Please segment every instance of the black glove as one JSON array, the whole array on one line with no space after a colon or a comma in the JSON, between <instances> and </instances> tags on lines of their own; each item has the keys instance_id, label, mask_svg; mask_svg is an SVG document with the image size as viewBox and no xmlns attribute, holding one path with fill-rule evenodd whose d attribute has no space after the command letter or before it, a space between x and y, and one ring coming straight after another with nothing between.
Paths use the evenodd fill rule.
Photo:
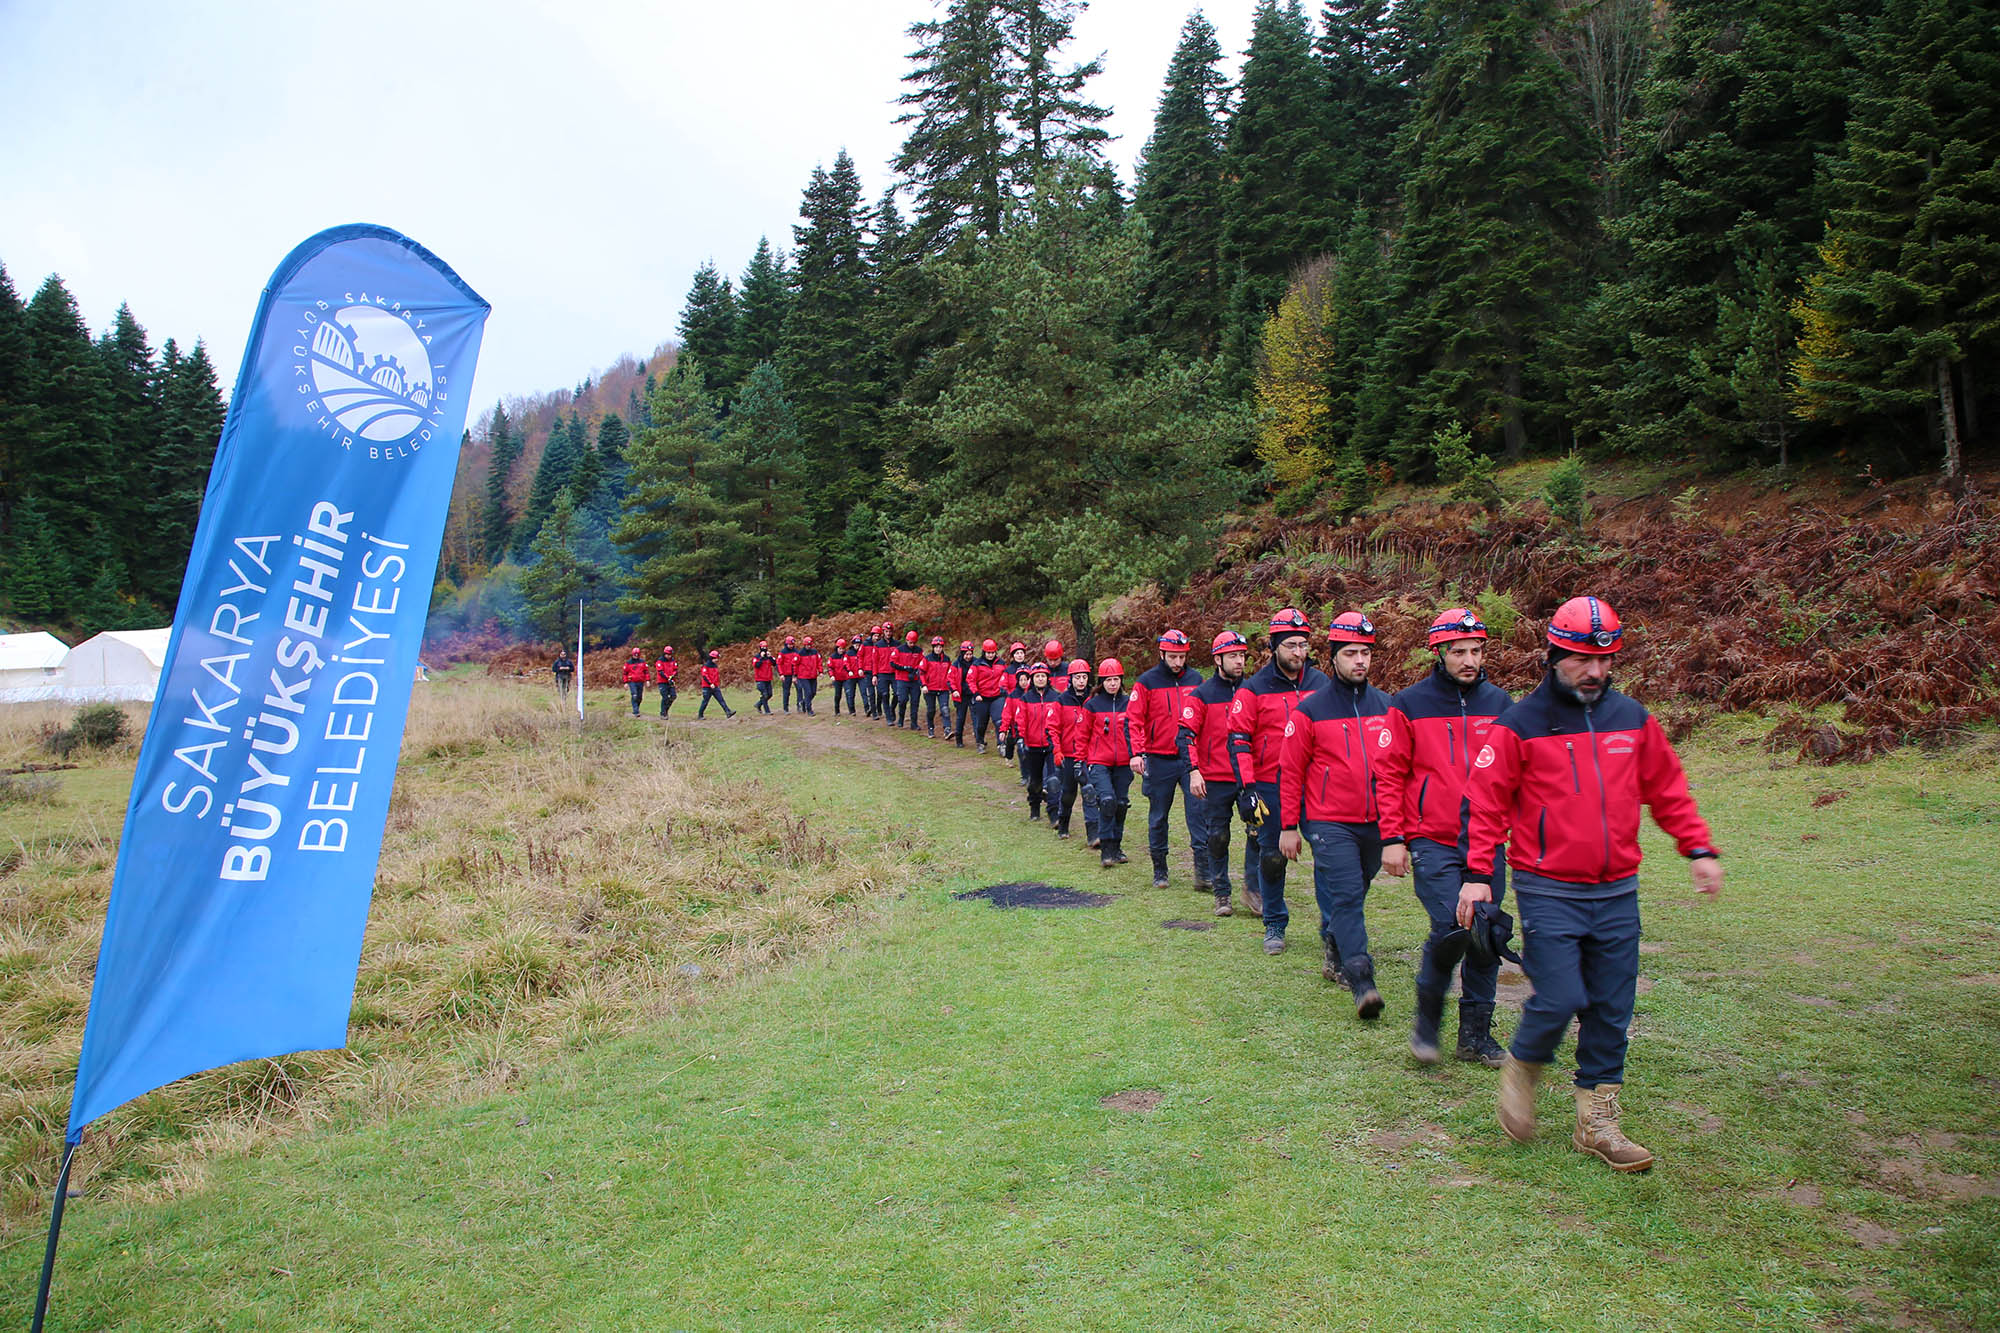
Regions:
<instances>
[{"instance_id":1,"label":"black glove","mask_svg":"<svg viewBox=\"0 0 2000 1333\"><path fill-rule=\"evenodd\" d=\"M1236 802L1239 813L1244 823L1251 828L1256 828L1261 822L1261 817L1257 812L1260 803L1254 790L1246 787L1239 791Z\"/></svg>"}]
</instances>

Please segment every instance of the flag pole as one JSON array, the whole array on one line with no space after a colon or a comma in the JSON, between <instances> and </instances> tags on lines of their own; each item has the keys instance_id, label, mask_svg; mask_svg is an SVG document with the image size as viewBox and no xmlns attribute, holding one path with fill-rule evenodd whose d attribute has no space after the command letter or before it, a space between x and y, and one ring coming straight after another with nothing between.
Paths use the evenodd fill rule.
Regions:
<instances>
[{"instance_id":1,"label":"flag pole","mask_svg":"<svg viewBox=\"0 0 2000 1333\"><path fill-rule=\"evenodd\" d=\"M579 603L577 667L577 677L578 685L576 695L577 709L580 723L584 718L584 690L586 683L584 667L584 600L580 598Z\"/></svg>"},{"instance_id":2,"label":"flag pole","mask_svg":"<svg viewBox=\"0 0 2000 1333\"><path fill-rule=\"evenodd\" d=\"M61 1160L44 1260L41 1271L38 1293L32 1321L31 1333L42 1333L52 1283L52 1279L73 1157L78 1146L78 1142L66 1142Z\"/></svg>"}]
</instances>

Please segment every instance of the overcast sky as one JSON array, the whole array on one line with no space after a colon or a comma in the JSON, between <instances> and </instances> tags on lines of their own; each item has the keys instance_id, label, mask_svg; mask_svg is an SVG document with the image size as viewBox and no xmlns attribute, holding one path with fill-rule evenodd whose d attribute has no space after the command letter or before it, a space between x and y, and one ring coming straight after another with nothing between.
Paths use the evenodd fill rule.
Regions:
<instances>
[{"instance_id":1,"label":"overcast sky","mask_svg":"<svg viewBox=\"0 0 2000 1333\"><path fill-rule=\"evenodd\" d=\"M930 0L657 0L483 0L479 3L359 0L324 5L210 0L0 0L0 260L24 302L51 271L62 276L95 333L128 301L154 343L206 341L228 392L262 285L292 246L325 227L357 221L390 225L432 249L493 305L471 403L474 419L497 399L571 386L626 352L643 356L672 334L694 269L706 258L739 276L762 234L786 250L809 173L847 148L871 200L889 185L910 24L935 14ZM1181 27L1197 0L1091 0L1071 58L1105 57L1093 96L1112 109L1113 157L1129 185ZM1232 74L1248 37L1253 0L1212 0L1201 6L1217 29Z\"/></svg>"}]
</instances>

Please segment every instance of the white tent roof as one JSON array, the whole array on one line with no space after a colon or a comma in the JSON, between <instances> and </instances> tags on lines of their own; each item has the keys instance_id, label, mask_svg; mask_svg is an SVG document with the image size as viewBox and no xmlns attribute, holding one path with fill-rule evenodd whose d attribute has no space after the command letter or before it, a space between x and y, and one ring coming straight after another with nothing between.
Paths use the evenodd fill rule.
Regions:
<instances>
[{"instance_id":1,"label":"white tent roof","mask_svg":"<svg viewBox=\"0 0 2000 1333\"><path fill-rule=\"evenodd\" d=\"M105 631L71 649L63 662L60 698L66 701L152 701L156 695L172 629L165 627L156 629Z\"/></svg>"},{"instance_id":2,"label":"white tent roof","mask_svg":"<svg viewBox=\"0 0 2000 1333\"><path fill-rule=\"evenodd\" d=\"M53 670L58 667L69 650L59 639L45 632L0 635L0 671L34 670L38 671Z\"/></svg>"}]
</instances>

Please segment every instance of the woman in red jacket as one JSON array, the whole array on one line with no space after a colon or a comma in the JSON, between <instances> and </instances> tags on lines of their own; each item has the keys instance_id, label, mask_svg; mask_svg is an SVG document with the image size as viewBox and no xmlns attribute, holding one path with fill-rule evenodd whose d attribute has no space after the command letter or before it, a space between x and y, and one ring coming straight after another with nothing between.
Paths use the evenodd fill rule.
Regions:
<instances>
[{"instance_id":1,"label":"woman in red jacket","mask_svg":"<svg viewBox=\"0 0 2000 1333\"><path fill-rule=\"evenodd\" d=\"M1051 768L1051 759L1060 743L1063 709L1060 695L1049 688L1049 672L1046 662L1036 662L1032 667L1028 680L1029 687L1020 694L1014 721L1016 727L1020 771L1027 794L1031 821L1039 821L1044 800L1049 805L1051 825L1056 822L1056 792L1047 789L1046 776Z\"/></svg>"},{"instance_id":2,"label":"woman in red jacket","mask_svg":"<svg viewBox=\"0 0 2000 1333\"><path fill-rule=\"evenodd\" d=\"M1127 710L1130 697L1123 691L1123 669L1120 660L1107 658L1098 665L1099 687L1086 707L1086 755L1090 779L1097 792L1101 867L1108 868L1130 860L1122 853L1122 839L1132 777L1130 763L1133 753L1131 728Z\"/></svg>"},{"instance_id":3,"label":"woman in red jacket","mask_svg":"<svg viewBox=\"0 0 2000 1333\"><path fill-rule=\"evenodd\" d=\"M942 711L948 732L951 724L950 692L951 686L952 663L944 654L945 640L940 636L932 636L930 650L921 660L918 668L925 699L926 731L928 738L936 739L938 714Z\"/></svg>"},{"instance_id":4,"label":"woman in red jacket","mask_svg":"<svg viewBox=\"0 0 2000 1333\"><path fill-rule=\"evenodd\" d=\"M720 705L725 716L733 718L734 714L723 696L720 683L720 665L719 652L711 650L705 664L700 670L699 677L702 689L702 695L697 714L698 719L702 718L711 699Z\"/></svg>"}]
</instances>

